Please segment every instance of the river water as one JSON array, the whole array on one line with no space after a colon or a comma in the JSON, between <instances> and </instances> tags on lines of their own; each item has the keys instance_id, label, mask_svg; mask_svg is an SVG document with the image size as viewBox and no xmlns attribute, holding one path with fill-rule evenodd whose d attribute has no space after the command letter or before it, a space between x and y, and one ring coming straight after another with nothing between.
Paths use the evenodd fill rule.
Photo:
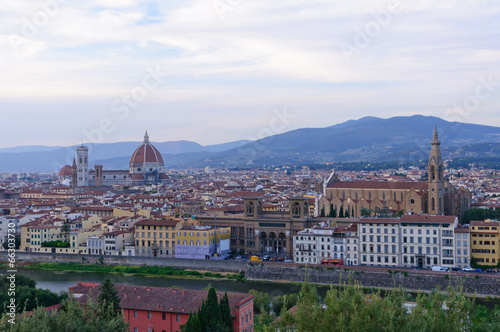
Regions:
<instances>
[{"instance_id":1,"label":"river water","mask_svg":"<svg viewBox=\"0 0 500 332\"><path fill-rule=\"evenodd\" d=\"M144 286L159 287L177 287L185 289L205 289L211 283L213 287L220 291L247 293L252 289L267 293L271 296L298 293L300 290L300 285L280 283L274 283L258 281L247 281L243 282L228 280L188 279L156 276L132 275L106 273L51 271L19 269L18 273L23 274L33 279L37 282L37 288L48 289L58 293L64 291L68 291L69 287L75 286L79 282L93 282L100 283L109 278L115 284L120 284ZM317 290L322 298L326 293L328 287L321 287ZM0 270L2 274L6 272L5 270Z\"/></svg>"},{"instance_id":2,"label":"river water","mask_svg":"<svg viewBox=\"0 0 500 332\"><path fill-rule=\"evenodd\" d=\"M18 273L23 274L33 279L37 282L37 288L48 289L56 293L68 291L69 287L75 286L79 282L93 282L100 283L107 279L111 279L114 284L119 284L158 287L177 287L185 289L204 289L210 284L220 291L247 293L252 289L262 292L268 293L270 297L294 293L299 293L301 286L297 284L275 283L259 281L247 281L243 282L228 280L187 279L168 277L104 273L53 271L33 270L19 269ZM476 303L484 305L491 309L496 304L500 305L500 300L497 298L487 300L485 299L477 298ZM317 287L318 293L323 300L329 288L328 286ZM0 270L1 275L7 272L4 270Z\"/></svg>"}]
</instances>

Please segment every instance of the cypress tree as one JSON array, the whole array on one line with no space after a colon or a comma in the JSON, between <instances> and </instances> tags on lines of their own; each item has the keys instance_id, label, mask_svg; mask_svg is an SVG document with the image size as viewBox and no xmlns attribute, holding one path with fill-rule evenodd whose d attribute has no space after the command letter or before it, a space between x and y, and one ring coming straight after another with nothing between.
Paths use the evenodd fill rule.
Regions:
<instances>
[{"instance_id":1,"label":"cypress tree","mask_svg":"<svg viewBox=\"0 0 500 332\"><path fill-rule=\"evenodd\" d=\"M206 327L208 326L208 318L206 302L204 300L198 312L198 316L201 326L205 328Z\"/></svg>"},{"instance_id":2,"label":"cypress tree","mask_svg":"<svg viewBox=\"0 0 500 332\"><path fill-rule=\"evenodd\" d=\"M333 218L336 218L337 216L337 214L336 209L333 209Z\"/></svg>"},{"instance_id":3,"label":"cypress tree","mask_svg":"<svg viewBox=\"0 0 500 332\"><path fill-rule=\"evenodd\" d=\"M333 204L330 204L329 218L330 217L334 217L334 211Z\"/></svg>"},{"instance_id":4,"label":"cypress tree","mask_svg":"<svg viewBox=\"0 0 500 332\"><path fill-rule=\"evenodd\" d=\"M341 206L339 212L339 218L344 218L343 206Z\"/></svg>"},{"instance_id":5,"label":"cypress tree","mask_svg":"<svg viewBox=\"0 0 500 332\"><path fill-rule=\"evenodd\" d=\"M222 319L223 326L225 327L226 331L233 331L232 326L232 322L230 308L228 299L227 295L227 291L224 296L220 301L220 308Z\"/></svg>"},{"instance_id":6,"label":"cypress tree","mask_svg":"<svg viewBox=\"0 0 500 332\"><path fill-rule=\"evenodd\" d=\"M215 330L218 326L222 326L222 318L220 309L215 288L211 287L208 292L206 304L206 309L208 321L208 325L207 325L210 330Z\"/></svg>"},{"instance_id":7,"label":"cypress tree","mask_svg":"<svg viewBox=\"0 0 500 332\"><path fill-rule=\"evenodd\" d=\"M351 215L354 219L354 209L352 206L352 211Z\"/></svg>"},{"instance_id":8,"label":"cypress tree","mask_svg":"<svg viewBox=\"0 0 500 332\"><path fill-rule=\"evenodd\" d=\"M100 293L98 297L98 302L102 307L106 309L112 306L114 312L116 316L121 313L119 309L121 309L120 304L121 299L117 295L117 291L114 287L113 283L110 279L106 279L101 285L100 289Z\"/></svg>"},{"instance_id":9,"label":"cypress tree","mask_svg":"<svg viewBox=\"0 0 500 332\"><path fill-rule=\"evenodd\" d=\"M324 206L321 210L320 215L320 217L325 217L325 211Z\"/></svg>"}]
</instances>

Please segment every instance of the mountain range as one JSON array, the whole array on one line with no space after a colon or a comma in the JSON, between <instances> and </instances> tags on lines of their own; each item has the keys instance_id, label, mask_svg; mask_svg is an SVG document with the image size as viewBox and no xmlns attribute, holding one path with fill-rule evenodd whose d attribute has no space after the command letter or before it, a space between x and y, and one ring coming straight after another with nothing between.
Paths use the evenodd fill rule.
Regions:
<instances>
[{"instance_id":1,"label":"mountain range","mask_svg":"<svg viewBox=\"0 0 500 332\"><path fill-rule=\"evenodd\" d=\"M434 125L437 125L443 156L457 158L485 156L500 157L500 127L446 121L437 117L415 115L388 118L366 117L356 120L351 120L324 128L303 128L268 137L257 141L238 141L215 145L203 146L197 143L188 141L173 141L152 143L162 153L166 168L240 167L249 166L293 165L334 162L373 161L416 161L428 159ZM76 146L64 147L25 146L0 149L0 172L43 171L57 171L64 165L71 164ZM130 157L135 149L141 142L110 143L94 144L89 146L90 164L98 163L103 165L104 169L127 169Z\"/></svg>"}]
</instances>

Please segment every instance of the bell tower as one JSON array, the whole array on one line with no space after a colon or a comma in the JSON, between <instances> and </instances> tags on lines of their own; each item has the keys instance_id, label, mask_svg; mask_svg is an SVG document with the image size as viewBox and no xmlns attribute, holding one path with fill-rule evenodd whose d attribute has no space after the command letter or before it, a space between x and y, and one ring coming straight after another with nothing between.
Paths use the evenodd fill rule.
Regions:
<instances>
[{"instance_id":1,"label":"bell tower","mask_svg":"<svg viewBox=\"0 0 500 332\"><path fill-rule=\"evenodd\" d=\"M444 163L441 155L440 146L441 143L438 138L437 126L435 125L433 136L433 140L431 142L431 149L429 161L427 169L428 173L428 211L430 215L444 215L444 190L445 186L444 179Z\"/></svg>"}]
</instances>

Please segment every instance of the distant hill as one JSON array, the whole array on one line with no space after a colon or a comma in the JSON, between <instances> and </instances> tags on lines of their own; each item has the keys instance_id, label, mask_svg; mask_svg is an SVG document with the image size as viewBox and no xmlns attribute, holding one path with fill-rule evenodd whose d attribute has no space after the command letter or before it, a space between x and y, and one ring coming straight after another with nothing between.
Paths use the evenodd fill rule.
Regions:
<instances>
[{"instance_id":1,"label":"distant hill","mask_svg":"<svg viewBox=\"0 0 500 332\"><path fill-rule=\"evenodd\" d=\"M500 128L496 127L445 121L436 117L415 115L408 117L395 117L387 119L372 117L367 117L324 128L305 128L295 130L246 144L241 147L223 152L212 158L209 164L213 166L222 166L226 167L250 164L257 165L273 165L319 163L331 161L348 161L424 160L428 158L434 125L437 125L443 151L451 151L455 148L468 146L472 144L500 142ZM198 166L204 165L201 161Z\"/></svg>"},{"instance_id":2,"label":"distant hill","mask_svg":"<svg viewBox=\"0 0 500 332\"><path fill-rule=\"evenodd\" d=\"M255 141L239 141L207 146L188 141L157 142L153 143L163 155L166 167L173 168L232 167L274 165L293 165L334 162L371 161L375 162L394 161L424 161L428 158L434 125L437 125L443 156L455 158L480 157L500 157L500 127L451 122L435 117L416 115L407 117L396 117L385 119L374 117L366 117L356 120L351 120L325 128L303 128ZM41 171L58 171L64 164L71 164L76 146L60 148L38 147L17 147L0 153L0 172ZM121 142L90 145L90 164L97 162L103 165L105 169L127 169L131 154L141 142Z\"/></svg>"}]
</instances>

